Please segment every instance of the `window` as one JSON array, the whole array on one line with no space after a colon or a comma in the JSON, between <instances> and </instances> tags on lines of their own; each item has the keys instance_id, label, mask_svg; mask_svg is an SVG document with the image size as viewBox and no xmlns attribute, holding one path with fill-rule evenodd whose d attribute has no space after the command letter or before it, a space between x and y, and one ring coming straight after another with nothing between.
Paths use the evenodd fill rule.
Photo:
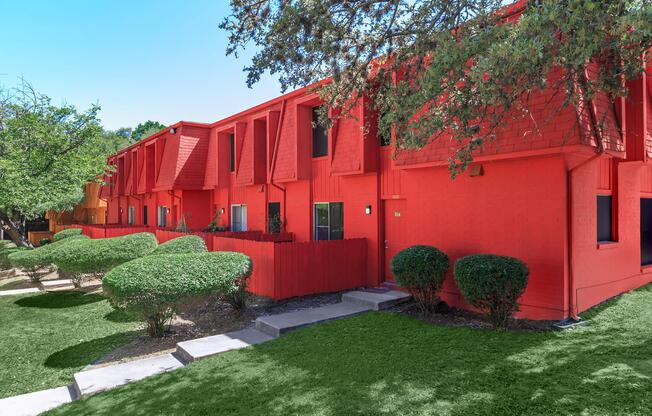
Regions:
<instances>
[{"instance_id":1,"label":"window","mask_svg":"<svg viewBox=\"0 0 652 416\"><path fill-rule=\"evenodd\" d=\"M314 219L315 227L314 240L341 240L344 238L343 221L343 203L315 203Z\"/></svg>"},{"instance_id":2,"label":"window","mask_svg":"<svg viewBox=\"0 0 652 416\"><path fill-rule=\"evenodd\" d=\"M604 242L613 241L613 229L612 206L612 195L599 195L597 198L597 238L598 242Z\"/></svg>"},{"instance_id":3,"label":"window","mask_svg":"<svg viewBox=\"0 0 652 416\"><path fill-rule=\"evenodd\" d=\"M240 232L247 231L247 209L246 205L232 205L231 210L231 231Z\"/></svg>"},{"instance_id":4,"label":"window","mask_svg":"<svg viewBox=\"0 0 652 416\"><path fill-rule=\"evenodd\" d=\"M166 227L167 225L166 221L167 207L163 206L159 206L158 208L157 225L159 227Z\"/></svg>"},{"instance_id":5,"label":"window","mask_svg":"<svg viewBox=\"0 0 652 416\"><path fill-rule=\"evenodd\" d=\"M235 136L233 133L229 135L229 139L230 165L230 172L234 172L235 170Z\"/></svg>"},{"instance_id":6,"label":"window","mask_svg":"<svg viewBox=\"0 0 652 416\"><path fill-rule=\"evenodd\" d=\"M320 157L328 155L328 135L327 130L324 126L320 124L319 120L318 111L319 107L314 107L312 110L312 141L313 157Z\"/></svg>"},{"instance_id":7,"label":"window","mask_svg":"<svg viewBox=\"0 0 652 416\"><path fill-rule=\"evenodd\" d=\"M129 206L128 209L128 225L134 225L135 223L135 209L133 206Z\"/></svg>"},{"instance_id":8,"label":"window","mask_svg":"<svg viewBox=\"0 0 652 416\"><path fill-rule=\"evenodd\" d=\"M145 205L143 207L143 212L142 216L143 220L143 225L148 225L148 207L149 206Z\"/></svg>"},{"instance_id":9,"label":"window","mask_svg":"<svg viewBox=\"0 0 652 416\"><path fill-rule=\"evenodd\" d=\"M268 205L268 233L272 234L276 233L280 233L281 229L281 225L280 204L279 202L269 202Z\"/></svg>"}]
</instances>

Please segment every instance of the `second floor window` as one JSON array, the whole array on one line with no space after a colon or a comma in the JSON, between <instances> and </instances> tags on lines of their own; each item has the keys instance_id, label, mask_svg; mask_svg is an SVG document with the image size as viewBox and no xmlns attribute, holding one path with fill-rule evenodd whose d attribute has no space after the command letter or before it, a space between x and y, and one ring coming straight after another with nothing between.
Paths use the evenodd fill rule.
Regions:
<instances>
[{"instance_id":1,"label":"second floor window","mask_svg":"<svg viewBox=\"0 0 652 416\"><path fill-rule=\"evenodd\" d=\"M318 113L319 107L312 108L312 156L317 157L328 156L328 133L326 128L320 122Z\"/></svg>"},{"instance_id":2,"label":"second floor window","mask_svg":"<svg viewBox=\"0 0 652 416\"><path fill-rule=\"evenodd\" d=\"M230 172L234 172L235 170L235 135L230 133L229 138L230 166Z\"/></svg>"}]
</instances>

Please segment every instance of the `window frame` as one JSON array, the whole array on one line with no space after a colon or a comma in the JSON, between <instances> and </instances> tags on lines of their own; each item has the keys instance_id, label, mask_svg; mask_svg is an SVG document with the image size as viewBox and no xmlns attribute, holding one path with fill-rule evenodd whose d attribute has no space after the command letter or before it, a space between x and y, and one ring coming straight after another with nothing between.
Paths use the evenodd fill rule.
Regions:
<instances>
[{"instance_id":1,"label":"window frame","mask_svg":"<svg viewBox=\"0 0 652 416\"><path fill-rule=\"evenodd\" d=\"M345 238L344 229L344 202L315 202L313 205L313 239L316 241L321 241L342 240ZM332 206L334 206L338 204L340 208L341 224L333 224L332 220L333 214ZM317 210L319 207L327 206L327 225L320 225L320 217ZM320 230L326 230L327 239L320 238ZM333 238L334 234L339 233L339 238Z\"/></svg>"},{"instance_id":2,"label":"window frame","mask_svg":"<svg viewBox=\"0 0 652 416\"><path fill-rule=\"evenodd\" d=\"M167 206L161 205L159 205L157 209L157 226L161 228L165 228L167 225Z\"/></svg>"},{"instance_id":3,"label":"window frame","mask_svg":"<svg viewBox=\"0 0 652 416\"><path fill-rule=\"evenodd\" d=\"M135 208L133 205L129 205L128 207L127 214L127 224L130 225L135 225Z\"/></svg>"},{"instance_id":4,"label":"window frame","mask_svg":"<svg viewBox=\"0 0 652 416\"><path fill-rule=\"evenodd\" d=\"M596 195L596 239L598 244L608 244L617 242L617 226L616 219L617 211L613 194L610 192L601 192ZM606 221L601 221L601 207L604 209L608 207L608 236L606 236L607 231L603 229L606 225ZM607 203L600 204L600 200L607 201ZM600 238L602 237L609 237L607 238Z\"/></svg>"},{"instance_id":5,"label":"window frame","mask_svg":"<svg viewBox=\"0 0 652 416\"><path fill-rule=\"evenodd\" d=\"M315 106L311 108L311 137L312 149L311 153L313 158L318 158L325 157L329 156L329 129L319 124L318 115L318 111L321 106ZM319 130L323 130L323 137L316 137L316 132L321 131ZM316 150L320 150L319 154Z\"/></svg>"},{"instance_id":6,"label":"window frame","mask_svg":"<svg viewBox=\"0 0 652 416\"><path fill-rule=\"evenodd\" d=\"M231 207L230 230L233 232L245 232L248 230L247 225L247 204L232 204ZM238 222L234 220L236 216L234 214L237 208L240 208L241 217ZM235 230L235 223L240 224L241 229ZM244 215L241 214L244 213Z\"/></svg>"}]
</instances>

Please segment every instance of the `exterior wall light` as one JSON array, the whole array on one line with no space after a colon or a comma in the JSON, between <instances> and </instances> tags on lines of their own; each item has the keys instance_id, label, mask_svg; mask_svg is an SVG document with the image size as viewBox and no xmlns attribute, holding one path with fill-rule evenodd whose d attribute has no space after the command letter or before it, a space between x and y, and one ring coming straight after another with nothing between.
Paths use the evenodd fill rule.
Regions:
<instances>
[{"instance_id":1,"label":"exterior wall light","mask_svg":"<svg viewBox=\"0 0 652 416\"><path fill-rule=\"evenodd\" d=\"M170 128L169 133L172 134L176 134L177 130L176 128Z\"/></svg>"},{"instance_id":2,"label":"exterior wall light","mask_svg":"<svg viewBox=\"0 0 652 416\"><path fill-rule=\"evenodd\" d=\"M372 207L371 205L367 205L365 208L365 214L367 215L371 215L372 211Z\"/></svg>"},{"instance_id":3,"label":"exterior wall light","mask_svg":"<svg viewBox=\"0 0 652 416\"><path fill-rule=\"evenodd\" d=\"M220 213L223 214L225 213L225 208L221 208Z\"/></svg>"}]
</instances>

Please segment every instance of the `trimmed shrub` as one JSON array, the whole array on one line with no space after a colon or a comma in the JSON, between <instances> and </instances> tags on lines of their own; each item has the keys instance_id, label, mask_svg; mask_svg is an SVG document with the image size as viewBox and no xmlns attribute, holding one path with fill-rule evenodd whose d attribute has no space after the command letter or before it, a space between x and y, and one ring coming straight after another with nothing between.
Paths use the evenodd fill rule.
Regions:
<instances>
[{"instance_id":1,"label":"trimmed shrub","mask_svg":"<svg viewBox=\"0 0 652 416\"><path fill-rule=\"evenodd\" d=\"M8 270L13 267L9 259L9 255L13 253L21 251L27 249L24 247L17 248L14 243L4 245L4 247L0 246L0 271Z\"/></svg>"},{"instance_id":2,"label":"trimmed shrub","mask_svg":"<svg viewBox=\"0 0 652 416\"><path fill-rule=\"evenodd\" d=\"M252 271L252 263L249 257L241 253L229 252L206 252L201 253L167 254L146 257L131 261L115 268L105 275L102 283L105 291L110 298L114 306L134 313L146 322L148 334L153 337L159 337L163 335L165 323L171 320L180 305L189 298L199 295L216 294L227 296L243 292L246 288L246 282Z\"/></svg>"},{"instance_id":3,"label":"trimmed shrub","mask_svg":"<svg viewBox=\"0 0 652 416\"><path fill-rule=\"evenodd\" d=\"M455 280L458 287L464 297L469 304L487 313L494 327L499 328L505 327L509 319L518 309L517 301L524 291L528 283L529 271L525 263L518 259L512 257L487 254L466 256L456 261L454 268Z\"/></svg>"},{"instance_id":4,"label":"trimmed shrub","mask_svg":"<svg viewBox=\"0 0 652 416\"><path fill-rule=\"evenodd\" d=\"M38 282L43 275L40 271L43 268L54 264L54 255L59 248L74 241L89 239L89 237L81 235L76 235L42 246L32 249L28 249L15 252L9 255L9 260L12 266L20 268L24 270L33 282Z\"/></svg>"},{"instance_id":5,"label":"trimmed shrub","mask_svg":"<svg viewBox=\"0 0 652 416\"><path fill-rule=\"evenodd\" d=\"M193 235L189 235L187 236L177 237L159 245L150 255L169 254L208 252L205 242L201 237Z\"/></svg>"},{"instance_id":6,"label":"trimmed shrub","mask_svg":"<svg viewBox=\"0 0 652 416\"><path fill-rule=\"evenodd\" d=\"M408 290L412 295L423 314L433 312L438 302L438 298L437 294L445 278L445 274L448 270L450 266L449 257L443 252L432 246L420 245L415 245L399 252L391 260L390 266L392 272L395 277L398 284Z\"/></svg>"},{"instance_id":7,"label":"trimmed shrub","mask_svg":"<svg viewBox=\"0 0 652 416\"><path fill-rule=\"evenodd\" d=\"M68 228L54 234L53 239L54 242L73 236L77 236L82 235L82 230L78 228Z\"/></svg>"},{"instance_id":8,"label":"trimmed shrub","mask_svg":"<svg viewBox=\"0 0 652 416\"><path fill-rule=\"evenodd\" d=\"M69 275L77 287L81 286L81 281L84 275L92 275L99 277L120 264L145 256L153 251L159 245L153 233L137 233L119 237L99 239L77 239L60 247L53 255L54 262L61 271Z\"/></svg>"}]
</instances>

